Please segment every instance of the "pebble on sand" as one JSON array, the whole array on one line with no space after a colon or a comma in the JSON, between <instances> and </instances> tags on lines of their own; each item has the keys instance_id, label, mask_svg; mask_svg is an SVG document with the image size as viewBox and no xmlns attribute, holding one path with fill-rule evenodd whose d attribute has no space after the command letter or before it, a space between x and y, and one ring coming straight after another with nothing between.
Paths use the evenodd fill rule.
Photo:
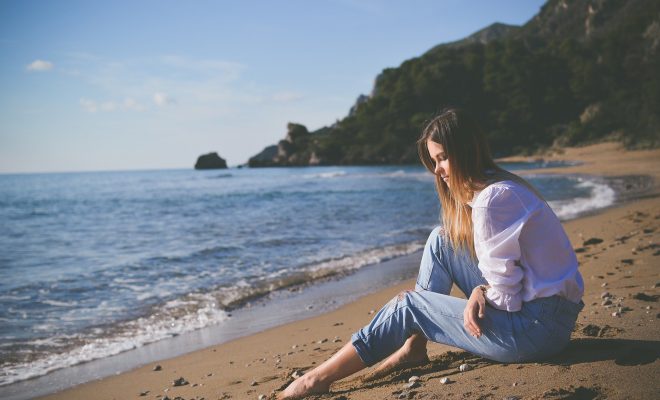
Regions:
<instances>
[{"instance_id":1,"label":"pebble on sand","mask_svg":"<svg viewBox=\"0 0 660 400\"><path fill-rule=\"evenodd\" d=\"M448 384L453 382L447 377L444 377L440 379L440 383L443 384Z\"/></svg>"},{"instance_id":2,"label":"pebble on sand","mask_svg":"<svg viewBox=\"0 0 660 400\"><path fill-rule=\"evenodd\" d=\"M416 382L420 380L420 377L418 376L411 376L408 380L409 383Z\"/></svg>"},{"instance_id":3,"label":"pebble on sand","mask_svg":"<svg viewBox=\"0 0 660 400\"><path fill-rule=\"evenodd\" d=\"M459 371L462 372L468 371L472 369L470 365L468 364L461 364L459 367Z\"/></svg>"},{"instance_id":4,"label":"pebble on sand","mask_svg":"<svg viewBox=\"0 0 660 400\"><path fill-rule=\"evenodd\" d=\"M420 385L420 383L418 381L414 381L407 384L406 383L406 388L410 389L419 387Z\"/></svg>"},{"instance_id":5,"label":"pebble on sand","mask_svg":"<svg viewBox=\"0 0 660 400\"><path fill-rule=\"evenodd\" d=\"M154 365L153 371L162 371L162 366L160 365L156 365L155 367Z\"/></svg>"},{"instance_id":6,"label":"pebble on sand","mask_svg":"<svg viewBox=\"0 0 660 400\"><path fill-rule=\"evenodd\" d=\"M181 377L173 381L173 386L175 387L188 385L189 383L185 378Z\"/></svg>"}]
</instances>

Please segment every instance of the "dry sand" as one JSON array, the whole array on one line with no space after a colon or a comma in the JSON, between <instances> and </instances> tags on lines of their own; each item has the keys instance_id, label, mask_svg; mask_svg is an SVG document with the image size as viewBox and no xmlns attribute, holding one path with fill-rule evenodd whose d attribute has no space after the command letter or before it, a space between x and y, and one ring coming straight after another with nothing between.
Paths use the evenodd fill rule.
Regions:
<instances>
[{"instance_id":1,"label":"dry sand","mask_svg":"<svg viewBox=\"0 0 660 400\"><path fill-rule=\"evenodd\" d=\"M423 367L399 371L374 382L362 383L360 374L335 383L331 393L318 397L325 399L448 399L467 398L490 399L593 399L597 398L632 399L660 398L660 340L658 299L660 295L659 263L660 203L659 197L660 151L626 151L614 142L579 148L571 148L545 158L583 161L582 165L534 172L588 174L615 177L630 194L630 200L597 214L566 222L564 226L578 254L581 272L585 279L585 305L569 347L557 357L537 363L509 364L495 363L443 345L433 344L429 346L430 363ZM369 322L372 313L401 290L411 288L414 282L410 281L364 297L337 310L309 319L288 324L247 337L164 361L150 364L126 373L82 385L44 398L49 399L173 399L256 399L261 395L268 396L291 381L291 375L318 365L346 342L354 331ZM420 378L418 387L406 388L408 380L413 374ZM172 382L182 376L188 384L174 387ZM463 362L474 367L466 372L460 372L458 367ZM442 377L449 377L452 383L441 384ZM650 178L644 181L632 175L644 175ZM161 370L154 371L157 363ZM610 295L603 299L604 291Z\"/></svg>"}]
</instances>

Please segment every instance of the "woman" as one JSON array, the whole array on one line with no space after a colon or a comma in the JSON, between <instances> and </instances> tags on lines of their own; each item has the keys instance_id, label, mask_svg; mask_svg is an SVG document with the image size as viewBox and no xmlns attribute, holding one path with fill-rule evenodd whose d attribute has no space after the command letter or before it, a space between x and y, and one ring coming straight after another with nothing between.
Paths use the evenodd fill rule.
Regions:
<instances>
[{"instance_id":1,"label":"woman","mask_svg":"<svg viewBox=\"0 0 660 400\"><path fill-rule=\"evenodd\" d=\"M443 227L434 229L425 246L415 290L401 293L381 309L371 323L354 334L351 341L328 360L292 383L281 393L280 398L298 398L309 394L327 392L331 383L385 359L378 371L427 362L426 344L428 340L461 348L485 358L501 362L522 362L541 359L557 353L567 345L578 314L582 307L583 283L573 249L557 217L535 189L523 179L498 167L494 162L478 125L460 109L449 109L444 111L427 125L417 143L421 161L435 176L436 187L442 206ZM456 284L466 296L467 300L449 296L452 284Z\"/></svg>"}]
</instances>

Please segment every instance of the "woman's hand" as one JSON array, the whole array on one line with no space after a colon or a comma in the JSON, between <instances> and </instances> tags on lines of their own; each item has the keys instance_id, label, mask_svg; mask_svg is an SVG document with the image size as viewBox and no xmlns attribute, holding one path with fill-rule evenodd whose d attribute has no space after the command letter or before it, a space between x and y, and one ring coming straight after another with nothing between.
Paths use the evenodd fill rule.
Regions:
<instances>
[{"instance_id":1,"label":"woman's hand","mask_svg":"<svg viewBox=\"0 0 660 400\"><path fill-rule=\"evenodd\" d=\"M478 320L484 318L486 309L485 291L483 286L478 286L473 289L466 306L464 310L464 328L473 336L479 338L481 335L481 331Z\"/></svg>"}]
</instances>

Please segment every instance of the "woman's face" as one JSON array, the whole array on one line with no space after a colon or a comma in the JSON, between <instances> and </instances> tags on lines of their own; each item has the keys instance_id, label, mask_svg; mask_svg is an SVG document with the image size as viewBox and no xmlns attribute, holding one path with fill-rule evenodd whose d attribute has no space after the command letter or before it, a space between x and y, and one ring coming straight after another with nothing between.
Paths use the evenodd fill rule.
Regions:
<instances>
[{"instance_id":1,"label":"woman's face","mask_svg":"<svg viewBox=\"0 0 660 400\"><path fill-rule=\"evenodd\" d=\"M442 145L431 140L427 140L427 147L432 161L434 166L434 174L442 178L445 183L449 186L450 167L448 158Z\"/></svg>"}]
</instances>

